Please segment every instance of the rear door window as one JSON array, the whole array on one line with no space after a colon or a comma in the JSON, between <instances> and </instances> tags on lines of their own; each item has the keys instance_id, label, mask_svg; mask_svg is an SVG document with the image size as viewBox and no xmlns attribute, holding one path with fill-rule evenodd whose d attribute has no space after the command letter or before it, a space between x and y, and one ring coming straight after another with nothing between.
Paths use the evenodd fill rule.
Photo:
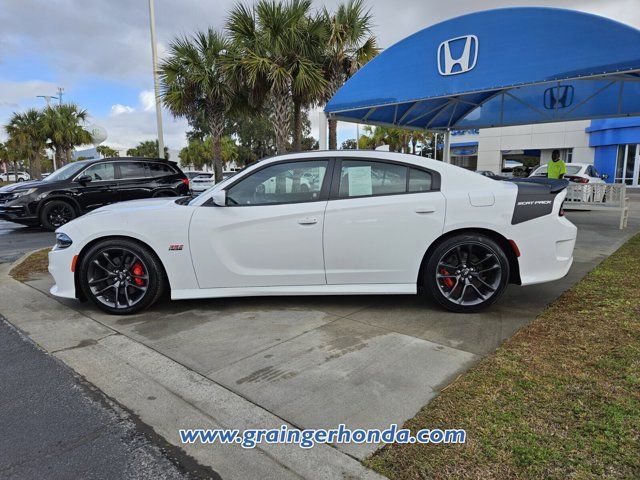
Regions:
<instances>
[{"instance_id":1,"label":"rear door window","mask_svg":"<svg viewBox=\"0 0 640 480\"><path fill-rule=\"evenodd\" d=\"M120 171L120 175L121 179L142 179L147 177L147 174L144 162L119 162Z\"/></svg>"},{"instance_id":2,"label":"rear door window","mask_svg":"<svg viewBox=\"0 0 640 480\"><path fill-rule=\"evenodd\" d=\"M407 167L402 165L362 160L344 160L341 165L339 195L340 198L347 198L405 193L407 189Z\"/></svg>"}]
</instances>

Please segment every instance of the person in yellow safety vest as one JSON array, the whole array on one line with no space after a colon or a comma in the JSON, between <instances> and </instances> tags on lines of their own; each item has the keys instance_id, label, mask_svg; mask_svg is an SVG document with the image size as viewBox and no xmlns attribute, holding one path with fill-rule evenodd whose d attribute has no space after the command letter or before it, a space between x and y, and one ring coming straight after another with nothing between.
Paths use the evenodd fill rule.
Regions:
<instances>
[{"instance_id":1,"label":"person in yellow safety vest","mask_svg":"<svg viewBox=\"0 0 640 480\"><path fill-rule=\"evenodd\" d=\"M548 178L553 179L562 179L567 172L566 166L565 162L560 159L560 153L557 149L552 151L552 161L548 162L547 174Z\"/></svg>"}]
</instances>

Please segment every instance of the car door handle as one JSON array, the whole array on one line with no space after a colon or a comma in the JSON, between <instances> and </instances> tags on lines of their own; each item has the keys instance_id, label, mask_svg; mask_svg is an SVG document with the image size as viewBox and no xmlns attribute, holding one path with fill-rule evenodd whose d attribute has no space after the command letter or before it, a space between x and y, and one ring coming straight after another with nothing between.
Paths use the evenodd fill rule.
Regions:
<instances>
[{"instance_id":1,"label":"car door handle","mask_svg":"<svg viewBox=\"0 0 640 480\"><path fill-rule=\"evenodd\" d=\"M318 221L319 220L315 217L305 217L297 220L298 224L303 225L309 225L316 224Z\"/></svg>"},{"instance_id":2,"label":"car door handle","mask_svg":"<svg viewBox=\"0 0 640 480\"><path fill-rule=\"evenodd\" d=\"M419 207L415 209L415 213L420 214L426 214L433 213L435 212L435 208L433 207Z\"/></svg>"}]
</instances>

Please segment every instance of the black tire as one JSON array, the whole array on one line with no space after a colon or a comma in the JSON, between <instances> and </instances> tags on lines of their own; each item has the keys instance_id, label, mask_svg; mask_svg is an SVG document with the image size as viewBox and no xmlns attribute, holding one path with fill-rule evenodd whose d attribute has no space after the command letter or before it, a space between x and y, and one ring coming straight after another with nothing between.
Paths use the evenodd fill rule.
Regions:
<instances>
[{"instance_id":1,"label":"black tire","mask_svg":"<svg viewBox=\"0 0 640 480\"><path fill-rule=\"evenodd\" d=\"M118 238L113 238L100 241L94 245L81 257L79 273L79 284L83 294L102 310L110 314L121 315L133 314L148 308L156 302L162 295L166 287L166 283L164 271L160 261L153 251L138 243L130 240Z\"/></svg>"},{"instance_id":2,"label":"black tire","mask_svg":"<svg viewBox=\"0 0 640 480\"><path fill-rule=\"evenodd\" d=\"M500 245L490 237L480 234L471 233L457 235L446 239L437 245L427 260L423 281L425 291L439 304L450 311L462 313L472 313L483 309L494 303L503 293L508 283L510 274L508 258Z\"/></svg>"},{"instance_id":3,"label":"black tire","mask_svg":"<svg viewBox=\"0 0 640 480\"><path fill-rule=\"evenodd\" d=\"M74 219L78 216L77 211L71 203L63 200L53 200L46 203L42 208L40 214L40 224L46 229L52 231Z\"/></svg>"}]
</instances>

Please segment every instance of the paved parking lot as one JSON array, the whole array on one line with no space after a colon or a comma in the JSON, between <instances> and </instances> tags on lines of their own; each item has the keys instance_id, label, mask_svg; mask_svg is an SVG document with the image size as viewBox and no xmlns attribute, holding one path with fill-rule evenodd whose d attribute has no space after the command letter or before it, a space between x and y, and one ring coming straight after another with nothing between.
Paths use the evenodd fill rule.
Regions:
<instances>
[{"instance_id":1,"label":"paved parking lot","mask_svg":"<svg viewBox=\"0 0 640 480\"><path fill-rule=\"evenodd\" d=\"M165 301L147 312L129 317L107 316L89 305L71 301L63 303L123 335L139 342L298 427L333 427L342 422L351 427L383 427L391 423L401 423L412 416L444 386L534 318L538 312L640 229L640 202L634 201L628 230L617 230L618 214L605 212L569 212L569 217L579 228L574 266L568 276L558 282L528 287L511 286L499 303L485 312L469 315L452 314L416 296L304 297L252 298L171 302ZM376 448L370 445L340 445L339 450L362 459ZM51 284L49 276L30 282L45 293Z\"/></svg>"}]
</instances>

